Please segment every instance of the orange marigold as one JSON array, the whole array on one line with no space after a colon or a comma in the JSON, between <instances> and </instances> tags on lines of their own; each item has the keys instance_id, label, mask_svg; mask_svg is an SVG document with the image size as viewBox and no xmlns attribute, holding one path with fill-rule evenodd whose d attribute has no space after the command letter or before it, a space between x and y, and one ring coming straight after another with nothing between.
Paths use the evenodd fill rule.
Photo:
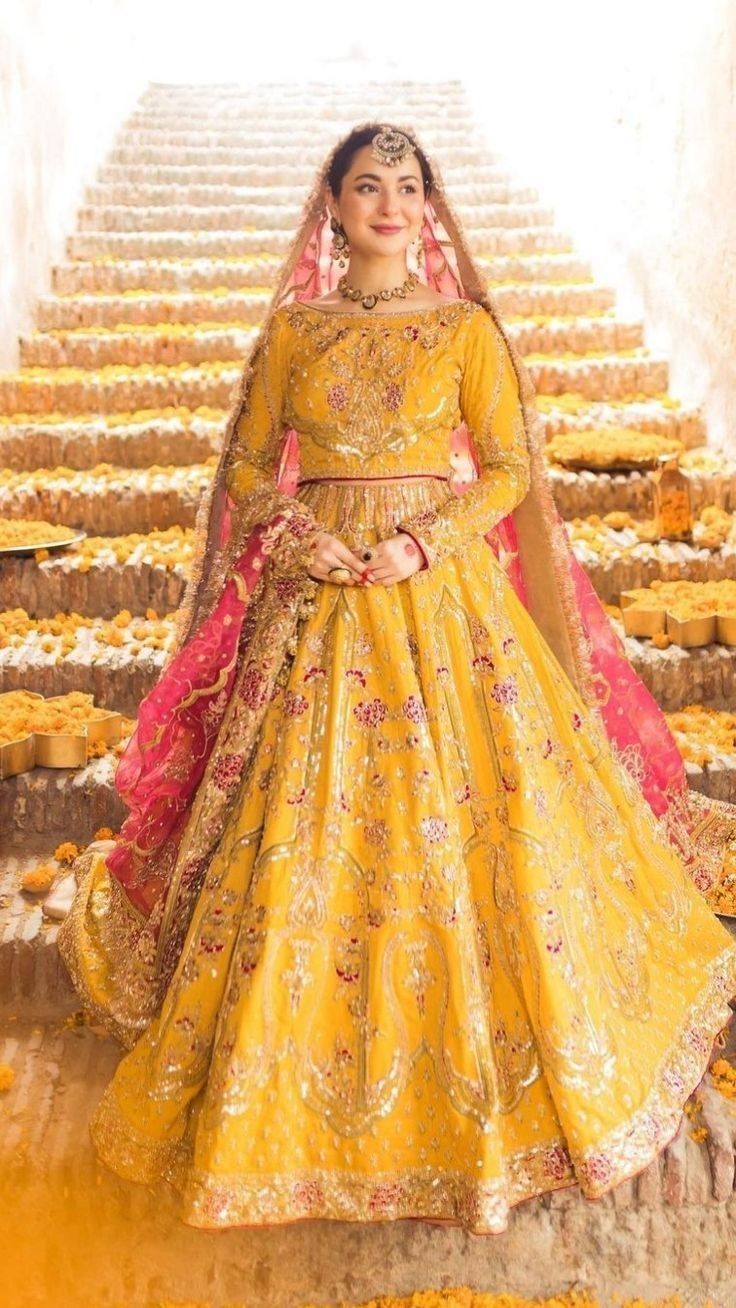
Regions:
<instances>
[{"instance_id":1,"label":"orange marigold","mask_svg":"<svg viewBox=\"0 0 736 1308\"><path fill-rule=\"evenodd\" d=\"M78 846L72 842L64 842L57 847L54 852L54 858L58 861L64 863L71 863L76 859L80 851Z\"/></svg>"}]
</instances>

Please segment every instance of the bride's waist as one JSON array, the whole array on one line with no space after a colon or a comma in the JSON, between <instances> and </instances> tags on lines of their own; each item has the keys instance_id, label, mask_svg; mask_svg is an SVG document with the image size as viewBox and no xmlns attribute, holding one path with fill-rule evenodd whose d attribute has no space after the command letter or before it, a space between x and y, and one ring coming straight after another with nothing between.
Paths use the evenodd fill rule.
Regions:
<instances>
[{"instance_id":1,"label":"bride's waist","mask_svg":"<svg viewBox=\"0 0 736 1308\"><path fill-rule=\"evenodd\" d=\"M325 483L329 484L340 483L367 485L378 483L388 483L421 480L437 480L447 483L448 476L441 474L414 473L367 477L341 476L321 476L298 479L297 486L301 486L316 483Z\"/></svg>"},{"instance_id":2,"label":"bride's waist","mask_svg":"<svg viewBox=\"0 0 736 1308\"><path fill-rule=\"evenodd\" d=\"M360 543L383 538L393 532L398 522L425 508L437 506L454 496L448 478L437 474L407 474L381 477L328 477L304 478L297 483L296 496L310 507L316 518L326 527L341 535L350 543Z\"/></svg>"}]
</instances>

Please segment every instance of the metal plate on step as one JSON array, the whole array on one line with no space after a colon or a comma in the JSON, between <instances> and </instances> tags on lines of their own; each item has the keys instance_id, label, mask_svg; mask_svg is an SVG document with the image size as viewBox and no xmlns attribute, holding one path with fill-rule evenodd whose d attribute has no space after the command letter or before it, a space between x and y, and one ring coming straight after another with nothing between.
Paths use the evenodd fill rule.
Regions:
<instances>
[{"instance_id":1,"label":"metal plate on step","mask_svg":"<svg viewBox=\"0 0 736 1308\"><path fill-rule=\"evenodd\" d=\"M564 458L557 456L554 461L568 470L575 471L587 470L599 474L627 473L637 471L645 471L652 470L658 467L660 460L654 457L645 459L628 461L620 460L613 460L604 465L584 458Z\"/></svg>"},{"instance_id":2,"label":"metal plate on step","mask_svg":"<svg viewBox=\"0 0 736 1308\"><path fill-rule=\"evenodd\" d=\"M33 555L38 551L44 549L50 552L59 550L78 543L86 538L87 531L72 532L68 537L58 540L22 545L16 545L4 547L0 547L0 557L7 556L26 556Z\"/></svg>"}]
</instances>

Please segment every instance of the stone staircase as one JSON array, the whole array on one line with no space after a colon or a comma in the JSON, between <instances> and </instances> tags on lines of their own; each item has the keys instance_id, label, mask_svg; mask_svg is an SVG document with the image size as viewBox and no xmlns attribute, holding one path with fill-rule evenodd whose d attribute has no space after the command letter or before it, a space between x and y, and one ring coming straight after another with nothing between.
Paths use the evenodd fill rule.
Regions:
<instances>
[{"instance_id":1,"label":"stone staircase","mask_svg":"<svg viewBox=\"0 0 736 1308\"><path fill-rule=\"evenodd\" d=\"M71 612L93 620L70 650L0 643L0 690L93 691L99 704L131 714L160 672L165 649L106 647L105 622L124 609L138 619L154 608L166 630L183 594L196 507L211 476L229 400L317 165L339 132L371 115L412 123L437 159L509 329L531 370L547 435L609 423L678 437L693 451L708 445L702 413L668 397L668 362L647 348L642 324L617 316L613 289L598 283L534 190L515 183L473 123L461 85L404 83L339 90L320 83L269 87L268 126L263 126L263 88L153 86L145 93L87 193L50 294L38 301L35 330L20 338L20 369L0 382L0 516L37 517L83 529L96 539L50 559L0 559L0 610L25 609L33 619ZM410 1222L361 1227L327 1222L261 1230L202 1233L180 1226L170 1205L141 1187L126 1187L94 1163L85 1125L120 1053L113 1044L77 1018L79 1005L56 951L56 926L18 886L20 872L47 858L60 839L85 843L101 825L118 826L122 815L109 756L78 771L38 770L0 783L0 1057L16 1069L16 1083L0 1100L0 1204L12 1184L14 1288L8 1304L149 1304L164 1296L290 1308L463 1283L537 1296L579 1281L602 1295L682 1293L693 1308L709 1293L714 1308L736 1308L733 1126L727 1105L711 1093L707 1107L708 1139L697 1144L686 1128L653 1167L597 1204L566 1191L515 1210L508 1232L491 1240ZM736 652L723 647L657 650L629 640L628 654L664 709L694 702L723 708L736 702ZM733 559L664 543L604 563L578 552L602 599L615 603L621 589L662 576L736 576ZM565 519L617 509L647 517L652 489L648 475L601 475L550 471L557 506ZM725 463L691 473L694 504L736 508L736 467ZM736 801L736 768L689 769L692 786Z\"/></svg>"}]
</instances>

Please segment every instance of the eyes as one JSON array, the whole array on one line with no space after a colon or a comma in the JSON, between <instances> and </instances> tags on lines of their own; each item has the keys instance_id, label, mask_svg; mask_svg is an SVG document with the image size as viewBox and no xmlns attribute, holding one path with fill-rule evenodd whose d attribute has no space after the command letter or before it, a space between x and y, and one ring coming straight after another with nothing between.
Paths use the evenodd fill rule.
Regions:
<instances>
[{"instance_id":1,"label":"eyes","mask_svg":"<svg viewBox=\"0 0 736 1308\"><path fill-rule=\"evenodd\" d=\"M377 190L377 187L373 183L365 182L358 185L356 189L359 193L364 191L366 189ZM413 183L406 183L401 189L408 192L410 194L416 194L418 190L417 186Z\"/></svg>"}]
</instances>

